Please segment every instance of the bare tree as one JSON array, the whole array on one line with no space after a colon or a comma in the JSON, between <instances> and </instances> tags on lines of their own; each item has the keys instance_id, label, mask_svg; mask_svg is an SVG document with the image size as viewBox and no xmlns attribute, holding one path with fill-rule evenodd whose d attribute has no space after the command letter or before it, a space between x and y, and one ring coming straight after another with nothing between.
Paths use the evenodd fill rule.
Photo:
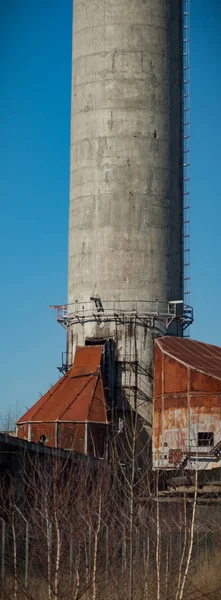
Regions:
<instances>
[{"instance_id":1,"label":"bare tree","mask_svg":"<svg viewBox=\"0 0 221 600\"><path fill-rule=\"evenodd\" d=\"M123 431L116 430L112 443L110 463L87 460L77 463L71 453L66 461L55 456L49 460L45 455L41 459L25 457L22 465L23 477L18 484L16 475L8 474L0 487L0 516L5 524L1 531L6 537L0 549L4 554L5 575L2 584L5 599L26 600L101 600L105 597L115 600L131 599L160 600L199 600L203 584L206 592L215 592L208 597L213 600L218 597L221 581L213 576L212 565L207 570L208 580L205 584L205 568L203 573L201 568L206 554L196 545L199 541L198 531L207 525L219 533L218 508L215 519L211 515L211 508L202 515L198 506L199 498L198 475L196 470L192 496L184 491L179 498L165 496L160 472L153 473L151 469L149 441L142 422L128 406L122 416L124 422ZM28 530L29 544L25 544ZM28 585L26 585L27 565L28 569ZM24 555L28 550L28 561ZM26 519L30 527L25 527Z\"/></svg>"}]
</instances>

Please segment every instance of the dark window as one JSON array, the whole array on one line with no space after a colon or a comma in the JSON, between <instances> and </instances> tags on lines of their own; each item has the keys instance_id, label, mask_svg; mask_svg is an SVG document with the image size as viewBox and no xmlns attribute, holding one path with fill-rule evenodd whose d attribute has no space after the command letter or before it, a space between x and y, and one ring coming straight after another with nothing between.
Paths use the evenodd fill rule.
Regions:
<instances>
[{"instance_id":1,"label":"dark window","mask_svg":"<svg viewBox=\"0 0 221 600\"><path fill-rule=\"evenodd\" d=\"M85 342L85 346L99 345L103 345L107 342L107 338L86 338Z\"/></svg>"},{"instance_id":2,"label":"dark window","mask_svg":"<svg viewBox=\"0 0 221 600\"><path fill-rule=\"evenodd\" d=\"M214 433L212 432L199 432L198 435L198 445L199 447L204 446L213 446L214 444Z\"/></svg>"}]
</instances>

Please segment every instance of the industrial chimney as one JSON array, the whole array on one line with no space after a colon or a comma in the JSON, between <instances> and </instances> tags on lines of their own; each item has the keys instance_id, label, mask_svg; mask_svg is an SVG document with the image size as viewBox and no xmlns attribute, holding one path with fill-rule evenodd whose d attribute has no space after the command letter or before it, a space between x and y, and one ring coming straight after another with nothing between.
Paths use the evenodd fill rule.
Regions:
<instances>
[{"instance_id":1,"label":"industrial chimney","mask_svg":"<svg viewBox=\"0 0 221 600\"><path fill-rule=\"evenodd\" d=\"M117 359L122 365L122 384L126 391L128 380L127 364L139 366L138 409L151 427L151 396L153 357L153 337L166 332L180 336L186 323L183 308L183 248L182 239L183 215L182 53L182 0L74 0L72 84L71 149L68 303L64 318L68 331L68 347L69 363L73 362L76 346L113 338L116 345Z\"/></svg>"}]
</instances>

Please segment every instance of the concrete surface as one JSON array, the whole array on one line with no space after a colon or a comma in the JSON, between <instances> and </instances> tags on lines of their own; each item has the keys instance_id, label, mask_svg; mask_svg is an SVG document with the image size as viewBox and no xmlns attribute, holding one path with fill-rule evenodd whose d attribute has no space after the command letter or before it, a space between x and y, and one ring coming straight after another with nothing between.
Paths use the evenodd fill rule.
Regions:
<instances>
[{"instance_id":1,"label":"concrete surface","mask_svg":"<svg viewBox=\"0 0 221 600\"><path fill-rule=\"evenodd\" d=\"M163 302L182 299L182 86L182 1L170 0L74 0L71 141L71 158L68 302L88 302L91 296L100 296L101 300L159 300ZM137 345L138 356L151 370L152 364L152 334L139 327ZM90 323L86 329L76 326L70 339L73 347L87 336L97 335L98 325ZM126 332L122 330L118 337L125 339L125 351L134 353Z\"/></svg>"}]
</instances>

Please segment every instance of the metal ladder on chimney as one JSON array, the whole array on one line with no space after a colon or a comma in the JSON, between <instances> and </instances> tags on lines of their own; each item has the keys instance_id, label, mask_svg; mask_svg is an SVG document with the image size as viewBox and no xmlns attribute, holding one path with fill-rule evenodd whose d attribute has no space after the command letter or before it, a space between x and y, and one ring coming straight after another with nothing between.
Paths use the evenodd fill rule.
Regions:
<instances>
[{"instance_id":1,"label":"metal ladder on chimney","mask_svg":"<svg viewBox=\"0 0 221 600\"><path fill-rule=\"evenodd\" d=\"M183 286L184 302L186 305L190 305L190 0L183 0Z\"/></svg>"}]
</instances>

